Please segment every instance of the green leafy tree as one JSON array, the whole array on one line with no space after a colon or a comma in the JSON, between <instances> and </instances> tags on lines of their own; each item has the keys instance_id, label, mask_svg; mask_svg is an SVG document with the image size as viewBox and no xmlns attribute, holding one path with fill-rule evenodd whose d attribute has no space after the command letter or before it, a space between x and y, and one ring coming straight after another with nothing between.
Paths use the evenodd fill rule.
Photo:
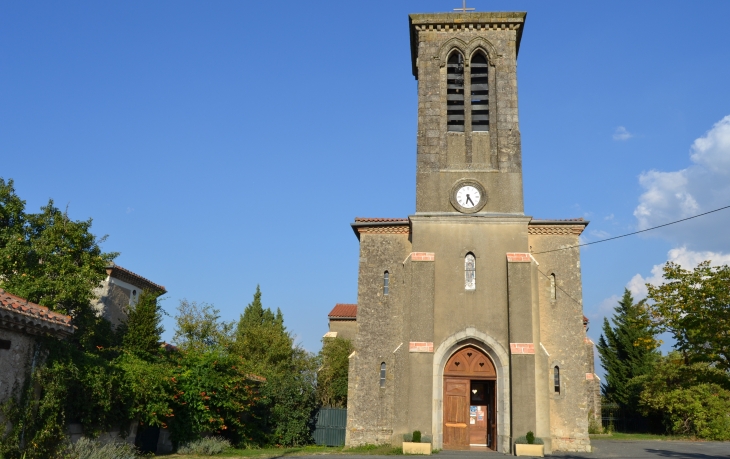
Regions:
<instances>
[{"instance_id":1,"label":"green leafy tree","mask_svg":"<svg viewBox=\"0 0 730 459\"><path fill-rule=\"evenodd\" d=\"M606 381L602 385L603 394L608 400L616 403L627 412L635 412L642 388L635 383L632 379L650 373L659 354L657 350L659 344L656 338L647 308L645 299L635 303L629 290L625 289L623 296L615 308L615 313L612 319L613 327L604 317L603 332L599 339L598 351L603 366L606 372L605 377Z\"/></svg>"},{"instance_id":2,"label":"green leafy tree","mask_svg":"<svg viewBox=\"0 0 730 459\"><path fill-rule=\"evenodd\" d=\"M353 346L350 340L338 337L333 338L323 338L323 345L319 355L320 367L317 374L317 399L320 405L324 406L339 407L347 407L348 381L349 356L353 351Z\"/></svg>"},{"instance_id":3,"label":"green leafy tree","mask_svg":"<svg viewBox=\"0 0 730 459\"><path fill-rule=\"evenodd\" d=\"M73 338L91 350L97 345L106 343L110 335L110 329L97 318L91 306L95 290L106 276L105 267L119 254L102 252L100 245L105 238L98 239L90 231L92 220L75 221L55 206L52 200L37 213L26 213L25 202L16 195L12 180L6 182L0 177L0 287L16 295L60 313L71 315L78 330Z\"/></svg>"},{"instance_id":4,"label":"green leafy tree","mask_svg":"<svg viewBox=\"0 0 730 459\"><path fill-rule=\"evenodd\" d=\"M231 341L232 323L220 321L220 311L209 304L204 303L190 302L184 299L180 301L175 319L176 327L173 340L180 348L191 352L195 350L204 351L211 348L228 347Z\"/></svg>"},{"instance_id":5,"label":"green leafy tree","mask_svg":"<svg viewBox=\"0 0 730 459\"><path fill-rule=\"evenodd\" d=\"M165 331L161 324L162 316L164 312L158 301L158 294L145 289L140 295L138 301L134 306L129 308L127 320L121 332L123 336L122 340L124 349L145 356L156 354L159 350L161 339L161 334Z\"/></svg>"},{"instance_id":6,"label":"green leafy tree","mask_svg":"<svg viewBox=\"0 0 730 459\"><path fill-rule=\"evenodd\" d=\"M726 441L730 438L730 382L726 372L705 362L700 362L687 365L683 356L675 351L659 359L651 372L636 378L636 385L643 388L640 398L640 409L644 415L661 418L669 433L712 440Z\"/></svg>"},{"instance_id":7,"label":"green leafy tree","mask_svg":"<svg viewBox=\"0 0 730 459\"><path fill-rule=\"evenodd\" d=\"M659 287L648 284L648 297L654 302L649 306L653 318L661 330L670 332L675 340L675 348L682 353L687 363L700 362L712 363L722 370L730 371L730 294L730 268L726 265L718 267L710 267L710 261L704 261L692 270L685 270L679 265L669 261L663 268L665 282Z\"/></svg>"},{"instance_id":8,"label":"green leafy tree","mask_svg":"<svg viewBox=\"0 0 730 459\"><path fill-rule=\"evenodd\" d=\"M293 338L285 328L283 316L280 310L275 313L261 304L261 288L257 287L253 300L245 309L235 330L235 340L232 346L233 352L251 364L256 373L266 378L266 383L261 388L262 400L256 411L262 420L262 436L257 441L266 443L284 445L299 445L312 442L310 424L316 403L315 392L316 368L316 359L310 353L293 344Z\"/></svg>"}]
</instances>

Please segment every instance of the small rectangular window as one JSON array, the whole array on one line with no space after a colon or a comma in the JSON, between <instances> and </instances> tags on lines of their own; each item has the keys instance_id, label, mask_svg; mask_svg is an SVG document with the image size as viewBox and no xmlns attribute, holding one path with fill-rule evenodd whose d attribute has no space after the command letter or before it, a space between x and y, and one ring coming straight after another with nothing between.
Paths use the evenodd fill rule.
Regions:
<instances>
[{"instance_id":1,"label":"small rectangular window","mask_svg":"<svg viewBox=\"0 0 730 459\"><path fill-rule=\"evenodd\" d=\"M383 388L385 387L386 377L386 365L383 361L383 363L381 363L380 374L380 387Z\"/></svg>"},{"instance_id":2,"label":"small rectangular window","mask_svg":"<svg viewBox=\"0 0 730 459\"><path fill-rule=\"evenodd\" d=\"M383 285L383 291L384 295L388 295L389 293L389 272L387 271L386 270L384 274Z\"/></svg>"},{"instance_id":3,"label":"small rectangular window","mask_svg":"<svg viewBox=\"0 0 730 459\"><path fill-rule=\"evenodd\" d=\"M11 341L7 340L1 340L0 338L0 349L5 350L9 350L11 346Z\"/></svg>"}]
</instances>

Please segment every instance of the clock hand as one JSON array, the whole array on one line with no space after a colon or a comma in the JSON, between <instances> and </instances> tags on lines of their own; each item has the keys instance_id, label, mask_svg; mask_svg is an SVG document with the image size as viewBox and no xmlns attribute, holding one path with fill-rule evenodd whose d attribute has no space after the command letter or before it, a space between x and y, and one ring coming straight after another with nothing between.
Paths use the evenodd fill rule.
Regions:
<instances>
[{"instance_id":1,"label":"clock hand","mask_svg":"<svg viewBox=\"0 0 730 459\"><path fill-rule=\"evenodd\" d=\"M471 199L469 194L465 195L467 196L466 202L471 204L474 205L474 203Z\"/></svg>"}]
</instances>

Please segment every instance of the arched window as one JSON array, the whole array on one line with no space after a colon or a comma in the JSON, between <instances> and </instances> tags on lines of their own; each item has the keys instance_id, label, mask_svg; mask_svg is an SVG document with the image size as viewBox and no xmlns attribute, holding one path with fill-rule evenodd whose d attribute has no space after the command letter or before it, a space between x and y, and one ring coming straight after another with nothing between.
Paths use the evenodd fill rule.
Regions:
<instances>
[{"instance_id":1,"label":"arched window","mask_svg":"<svg viewBox=\"0 0 730 459\"><path fill-rule=\"evenodd\" d=\"M475 272L476 274L475 258L472 253L468 253L465 258L465 290L475 290Z\"/></svg>"},{"instance_id":2,"label":"arched window","mask_svg":"<svg viewBox=\"0 0 730 459\"><path fill-rule=\"evenodd\" d=\"M488 64L485 56L482 52L478 52L471 57L470 71L471 93L471 123L472 131L489 131L489 125Z\"/></svg>"},{"instance_id":3,"label":"arched window","mask_svg":"<svg viewBox=\"0 0 730 459\"><path fill-rule=\"evenodd\" d=\"M554 391L556 394L560 394L561 390L560 385L560 370L558 366L554 366Z\"/></svg>"},{"instance_id":4,"label":"arched window","mask_svg":"<svg viewBox=\"0 0 730 459\"><path fill-rule=\"evenodd\" d=\"M385 387L386 377L386 363L382 362L380 366L380 387L383 388Z\"/></svg>"},{"instance_id":5,"label":"arched window","mask_svg":"<svg viewBox=\"0 0 730 459\"><path fill-rule=\"evenodd\" d=\"M553 300L557 299L556 298L556 277L554 273L553 272L550 276L550 298Z\"/></svg>"},{"instance_id":6,"label":"arched window","mask_svg":"<svg viewBox=\"0 0 730 459\"><path fill-rule=\"evenodd\" d=\"M385 270L383 278L383 294L388 296L389 292L389 272Z\"/></svg>"},{"instance_id":7,"label":"arched window","mask_svg":"<svg viewBox=\"0 0 730 459\"><path fill-rule=\"evenodd\" d=\"M462 54L457 51L452 53L447 62L447 127L448 131L464 132L464 60Z\"/></svg>"}]
</instances>

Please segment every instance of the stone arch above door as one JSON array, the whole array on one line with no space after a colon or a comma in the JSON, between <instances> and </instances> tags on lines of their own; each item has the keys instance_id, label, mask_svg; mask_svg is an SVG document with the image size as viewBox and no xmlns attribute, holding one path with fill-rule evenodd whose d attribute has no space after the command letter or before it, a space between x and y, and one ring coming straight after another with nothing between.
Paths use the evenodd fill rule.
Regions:
<instances>
[{"instance_id":1,"label":"stone arch above door","mask_svg":"<svg viewBox=\"0 0 730 459\"><path fill-rule=\"evenodd\" d=\"M473 346L486 354L491 360L496 370L497 402L498 444L497 451L506 454L510 454L511 447L510 434L510 407L509 355L504 347L497 340L473 327L468 327L453 334L445 339L434 349L433 366L433 392L432 419L433 445L435 449L441 449L443 440L443 405L444 371L449 358L464 347Z\"/></svg>"}]
</instances>

